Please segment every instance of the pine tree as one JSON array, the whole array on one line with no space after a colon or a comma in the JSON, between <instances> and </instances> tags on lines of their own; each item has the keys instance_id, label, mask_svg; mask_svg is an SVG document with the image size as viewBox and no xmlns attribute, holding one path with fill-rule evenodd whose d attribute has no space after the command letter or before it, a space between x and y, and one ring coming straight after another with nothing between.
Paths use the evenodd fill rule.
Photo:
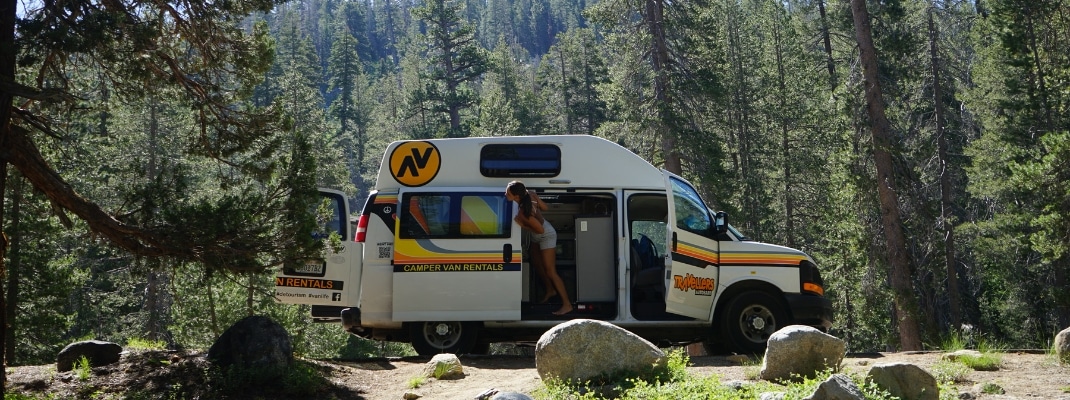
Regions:
<instances>
[{"instance_id":1,"label":"pine tree","mask_svg":"<svg viewBox=\"0 0 1070 400\"><path fill-rule=\"evenodd\" d=\"M424 85L413 92L413 103L421 106L430 112L445 114L448 124L445 134L451 137L468 136L467 128L462 126L462 111L475 105L478 99L475 93L467 85L479 79L489 67L488 57L475 38L473 27L461 18L463 9L457 0L425 0L422 6L413 9L413 14L425 24L426 30L425 38L427 55L431 61L425 73Z\"/></svg>"},{"instance_id":2,"label":"pine tree","mask_svg":"<svg viewBox=\"0 0 1070 400\"><path fill-rule=\"evenodd\" d=\"M878 76L878 58L873 43L869 14L864 0L851 0L851 5L864 75L866 89L867 111L871 126L873 153L877 170L877 190L880 199L882 220L886 243L887 255L891 269L890 278L897 315L901 349L906 350L921 350L921 339L918 324L917 305L912 289L910 274L911 266L902 229L897 189L893 168L890 124L885 114L884 101Z\"/></svg>"}]
</instances>

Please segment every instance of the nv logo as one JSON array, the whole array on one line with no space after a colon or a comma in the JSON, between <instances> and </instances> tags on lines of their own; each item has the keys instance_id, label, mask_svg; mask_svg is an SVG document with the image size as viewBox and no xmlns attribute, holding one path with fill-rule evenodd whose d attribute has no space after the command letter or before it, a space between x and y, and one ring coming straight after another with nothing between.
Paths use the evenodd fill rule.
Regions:
<instances>
[{"instance_id":1,"label":"nv logo","mask_svg":"<svg viewBox=\"0 0 1070 400\"><path fill-rule=\"evenodd\" d=\"M419 141L410 141L398 145L391 153L389 163L390 171L397 182L405 186L415 187L424 185L431 181L438 174L441 164L440 152L431 142Z\"/></svg>"},{"instance_id":2,"label":"nv logo","mask_svg":"<svg viewBox=\"0 0 1070 400\"><path fill-rule=\"evenodd\" d=\"M336 302L341 301L341 293L337 293L336 291L336 293L332 293L332 301Z\"/></svg>"}]
</instances>

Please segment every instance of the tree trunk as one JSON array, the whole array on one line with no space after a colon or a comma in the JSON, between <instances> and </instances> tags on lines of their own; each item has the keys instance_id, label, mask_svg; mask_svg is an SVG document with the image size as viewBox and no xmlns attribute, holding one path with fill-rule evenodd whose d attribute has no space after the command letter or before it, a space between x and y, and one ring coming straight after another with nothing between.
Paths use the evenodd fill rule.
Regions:
<instances>
[{"instance_id":1,"label":"tree trunk","mask_svg":"<svg viewBox=\"0 0 1070 400\"><path fill-rule=\"evenodd\" d=\"M669 62L668 47L664 24L664 0L646 0L645 4L644 21L651 38L651 65L654 76L654 103L657 110L658 123L655 128L661 137L661 148L664 159L663 167L668 171L677 174L682 174L682 165L679 153L676 148L676 132L670 131L669 116L666 108L670 103L668 91L669 82L668 75L668 66Z\"/></svg>"},{"instance_id":2,"label":"tree trunk","mask_svg":"<svg viewBox=\"0 0 1070 400\"><path fill-rule=\"evenodd\" d=\"M945 111L942 99L941 76L938 53L938 35L934 19L936 2L931 5L928 17L930 48L930 54L933 82L934 111L936 122L936 134L938 138L938 156L940 164L940 181L941 197L940 220L941 229L944 233L944 259L946 268L949 303L949 317L953 329L958 329L961 325L961 310L955 249L951 186L951 180L949 168L951 164L948 155L948 143L945 125Z\"/></svg>"},{"instance_id":3,"label":"tree trunk","mask_svg":"<svg viewBox=\"0 0 1070 400\"><path fill-rule=\"evenodd\" d=\"M0 279L6 274L6 267L5 263L8 240L3 228L5 222L4 213L4 204L10 145L10 125L13 97L12 93L0 89ZM17 50L15 46L15 21L17 6L17 0L0 0L0 82L15 82L15 63ZM6 373L7 359L0 354L0 397L4 397L6 393ZM0 344L7 342L8 315L0 310ZM2 283L0 283L0 309L6 311L6 300Z\"/></svg>"},{"instance_id":4,"label":"tree trunk","mask_svg":"<svg viewBox=\"0 0 1070 400\"><path fill-rule=\"evenodd\" d=\"M6 311L6 298L2 278L6 273L6 266L5 262L8 245L8 240L6 232L0 232L0 343L6 343L8 334L8 320L9 316ZM3 226L5 220L4 215L6 194L5 193L8 169L6 161L0 160L0 226ZM7 365L6 352L0 353L0 397L6 397L6 369ZM4 144L7 134L0 138L0 145ZM6 149L6 146L0 146L0 149ZM9 98L6 104L10 104L10 95ZM10 107L2 107L6 109L10 109ZM0 131L1 136L4 131Z\"/></svg>"},{"instance_id":5,"label":"tree trunk","mask_svg":"<svg viewBox=\"0 0 1070 400\"><path fill-rule=\"evenodd\" d=\"M820 15L821 32L826 58L827 67L829 75L830 89L834 90L837 84L835 77L835 65L833 57L829 25L824 0L817 1Z\"/></svg>"},{"instance_id":6,"label":"tree trunk","mask_svg":"<svg viewBox=\"0 0 1070 400\"><path fill-rule=\"evenodd\" d=\"M562 114L565 119L565 130L566 134L570 135L574 134L573 127L572 111L570 101L570 93L568 85L568 78L566 66L566 57L562 49L563 45L556 46L560 67L561 82L562 106Z\"/></svg>"},{"instance_id":7,"label":"tree trunk","mask_svg":"<svg viewBox=\"0 0 1070 400\"><path fill-rule=\"evenodd\" d=\"M895 181L892 154L891 126L886 116L879 79L877 56L873 43L869 17L865 0L850 0L863 72L867 113L870 121L873 153L877 176L877 189L879 197L888 261L890 265L890 282L892 287L900 339L901 351L922 350L917 319L917 302L912 289L910 266L899 210L897 189Z\"/></svg>"},{"instance_id":8,"label":"tree trunk","mask_svg":"<svg viewBox=\"0 0 1070 400\"><path fill-rule=\"evenodd\" d=\"M778 98L780 113L779 119L781 134L782 160L783 174L785 226L785 245L796 248L794 236L794 198L792 188L793 184L792 179L790 138L789 137L791 122L786 115L787 105L786 72L784 68L782 34L779 24L774 24L771 28L773 39L774 52L777 65L778 88L779 94Z\"/></svg>"},{"instance_id":9,"label":"tree trunk","mask_svg":"<svg viewBox=\"0 0 1070 400\"><path fill-rule=\"evenodd\" d=\"M14 234L10 241L10 266L6 269L7 275L6 302L4 312L9 319L6 325L5 350L5 360L13 364L18 362L16 358L15 323L14 319L17 307L19 295L19 274L23 264L21 258L21 245L24 234L21 224L21 206L23 195L23 183L22 179L17 179L13 188L11 216L12 215L11 230Z\"/></svg>"}]
</instances>

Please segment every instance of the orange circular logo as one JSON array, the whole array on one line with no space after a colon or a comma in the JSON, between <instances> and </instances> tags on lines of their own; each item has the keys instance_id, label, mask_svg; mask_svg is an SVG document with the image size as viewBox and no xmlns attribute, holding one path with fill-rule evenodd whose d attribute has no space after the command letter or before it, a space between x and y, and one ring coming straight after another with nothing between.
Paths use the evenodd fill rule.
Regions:
<instances>
[{"instance_id":1,"label":"orange circular logo","mask_svg":"<svg viewBox=\"0 0 1070 400\"><path fill-rule=\"evenodd\" d=\"M402 143L391 152L389 166L394 179L402 185L413 187L422 186L433 180L439 171L441 164L440 152L432 143L424 141L411 141Z\"/></svg>"}]
</instances>

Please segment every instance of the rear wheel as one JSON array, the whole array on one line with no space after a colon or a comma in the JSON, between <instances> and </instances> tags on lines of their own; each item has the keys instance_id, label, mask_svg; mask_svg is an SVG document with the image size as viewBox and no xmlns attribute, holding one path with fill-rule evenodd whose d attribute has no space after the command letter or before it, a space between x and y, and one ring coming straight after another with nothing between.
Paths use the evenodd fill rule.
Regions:
<instances>
[{"instance_id":1,"label":"rear wheel","mask_svg":"<svg viewBox=\"0 0 1070 400\"><path fill-rule=\"evenodd\" d=\"M430 356L443 353L466 354L472 351L476 343L478 327L475 322L415 322L408 325L410 339L414 349L419 355Z\"/></svg>"},{"instance_id":2,"label":"rear wheel","mask_svg":"<svg viewBox=\"0 0 1070 400\"><path fill-rule=\"evenodd\" d=\"M788 314L782 301L772 294L762 291L748 291L740 294L735 297L726 305L722 319L721 328L722 337L728 339L727 345L742 354L758 354L764 352L769 338L773 333L788 324Z\"/></svg>"}]
</instances>

